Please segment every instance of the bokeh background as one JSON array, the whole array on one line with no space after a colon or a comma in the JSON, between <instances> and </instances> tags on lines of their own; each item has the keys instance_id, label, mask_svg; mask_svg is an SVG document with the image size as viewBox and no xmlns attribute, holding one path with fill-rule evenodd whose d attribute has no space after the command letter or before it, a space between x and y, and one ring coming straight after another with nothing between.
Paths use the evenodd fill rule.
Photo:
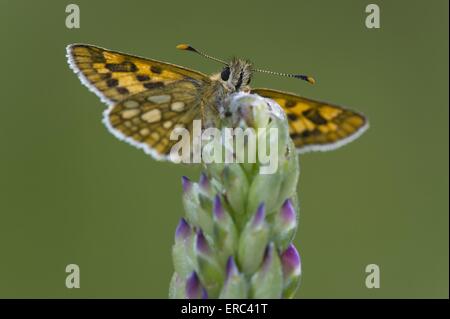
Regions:
<instances>
[{"instance_id":1,"label":"bokeh background","mask_svg":"<svg viewBox=\"0 0 450 319\"><path fill-rule=\"evenodd\" d=\"M105 106L79 82L66 63L65 45L75 42L88 43L182 65L209 73L219 70L219 65L192 54L175 50L176 43L187 42L216 56L227 58L236 55L252 59L258 67L287 72L301 72L315 76L319 83L314 86L290 79L257 74L252 85L292 91L309 97L346 105L367 115L371 124L369 131L348 146L332 152L306 154L299 159L302 167L298 192L301 201L300 226L295 242L303 258L303 280L297 296L301 298L448 298L449 249L448 244L449 139L448 62L448 0L422 1L234 1L73 1L81 8L81 29L67 29L65 8L69 1L0 0L1 75L0 138L0 297L123 298L166 298L172 269L171 250L175 228L182 213L180 176L185 175L197 180L201 168L158 162L110 135L101 122L101 114ZM381 29L366 29L365 24L365 6L375 2L381 7ZM65 266L72 262L81 267L81 289L65 288ZM381 270L381 289L365 288L365 265L377 263Z\"/></svg>"}]
</instances>

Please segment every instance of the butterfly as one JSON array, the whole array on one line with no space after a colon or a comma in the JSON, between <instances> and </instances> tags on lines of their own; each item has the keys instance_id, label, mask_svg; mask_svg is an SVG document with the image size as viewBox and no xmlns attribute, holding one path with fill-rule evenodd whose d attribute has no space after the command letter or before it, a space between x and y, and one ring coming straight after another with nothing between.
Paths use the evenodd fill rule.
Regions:
<instances>
[{"instance_id":1,"label":"butterfly","mask_svg":"<svg viewBox=\"0 0 450 319\"><path fill-rule=\"evenodd\" d=\"M363 115L339 106L306 98L290 93L270 89L258 88L252 89L249 85L254 71L273 73L298 78L311 83L315 82L313 78L303 75L278 73L257 69L247 60L235 58L228 62L212 57L185 44L177 45L178 49L192 51L225 65L221 71L210 76L181 66L109 50L95 46L84 44L72 44L67 47L68 63L84 85L96 94L109 106L103 114L103 121L111 133L120 139L142 149L155 158L169 160L170 149L177 141L169 139L171 132L176 128L184 128L191 131L193 120L200 119L207 125L212 125L225 113L221 109L226 97L235 92L250 92L273 100L280 105L286 114L289 126L289 133L299 153L310 151L324 151L334 149L357 138L368 128L368 121Z\"/></svg>"}]
</instances>

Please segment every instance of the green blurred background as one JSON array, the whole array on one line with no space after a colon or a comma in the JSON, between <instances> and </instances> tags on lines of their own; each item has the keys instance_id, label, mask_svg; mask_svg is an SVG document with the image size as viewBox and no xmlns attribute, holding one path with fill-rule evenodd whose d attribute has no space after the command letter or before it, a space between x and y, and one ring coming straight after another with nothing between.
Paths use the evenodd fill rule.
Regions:
<instances>
[{"instance_id":1,"label":"green blurred background","mask_svg":"<svg viewBox=\"0 0 450 319\"><path fill-rule=\"evenodd\" d=\"M175 228L182 213L180 176L186 175L196 180L201 168L158 162L110 135L101 122L101 114L105 106L79 82L66 63L65 45L75 42L83 42L183 65L208 73L220 70L219 64L174 49L177 43L186 42L217 56L227 58L236 55L249 58L259 67L286 72L301 72L315 76L319 84L312 86L295 80L257 74L252 85L285 90L347 106L368 115L372 127L360 139L334 152L306 154L300 158L302 172L300 178L301 222L295 242L302 256L303 280L297 296L301 298L389 298L448 297L448 219L449 135L448 106L448 1L229 1L75 1L81 8L81 29L66 29L65 24L67 1L0 0L1 72L0 140L2 147L0 161L0 297L53 297L72 298L111 297L166 298L172 269L171 250ZM365 5L374 2L381 7L381 30L365 28ZM365 288L365 265L377 263L381 270L381 289ZM65 267L72 262L81 267L81 289L67 289Z\"/></svg>"}]
</instances>

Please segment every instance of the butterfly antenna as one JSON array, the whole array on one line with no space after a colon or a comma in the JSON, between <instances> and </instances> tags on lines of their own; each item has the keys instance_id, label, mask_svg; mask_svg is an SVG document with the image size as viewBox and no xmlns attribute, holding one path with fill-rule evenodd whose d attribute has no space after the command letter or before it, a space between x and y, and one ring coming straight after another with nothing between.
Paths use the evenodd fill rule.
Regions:
<instances>
[{"instance_id":1,"label":"butterfly antenna","mask_svg":"<svg viewBox=\"0 0 450 319\"><path fill-rule=\"evenodd\" d=\"M294 78L300 79L308 82L311 84L315 84L316 82L314 78L312 77L300 74L293 74L285 73L270 71L262 69L253 69L254 72L267 73L267 74L276 75Z\"/></svg>"},{"instance_id":2,"label":"butterfly antenna","mask_svg":"<svg viewBox=\"0 0 450 319\"><path fill-rule=\"evenodd\" d=\"M196 53L204 57L215 61L226 65L229 64L224 61L214 57L208 55L203 52L200 51L187 44L180 44L176 46L176 48L182 50L191 51Z\"/></svg>"}]
</instances>

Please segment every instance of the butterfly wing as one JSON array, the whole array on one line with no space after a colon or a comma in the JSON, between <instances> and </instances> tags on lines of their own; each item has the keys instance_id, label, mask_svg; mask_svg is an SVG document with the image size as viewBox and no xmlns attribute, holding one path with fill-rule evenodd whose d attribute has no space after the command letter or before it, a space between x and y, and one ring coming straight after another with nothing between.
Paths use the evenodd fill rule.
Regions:
<instances>
[{"instance_id":1,"label":"butterfly wing","mask_svg":"<svg viewBox=\"0 0 450 319\"><path fill-rule=\"evenodd\" d=\"M79 77L83 84L100 97L102 101L110 105L120 101L131 95L156 88L160 88L171 83L182 80L188 79L200 85L205 82L209 82L209 78L205 74L168 63L158 61L139 57L84 44L72 44L67 47L67 55L69 64L74 71Z\"/></svg>"},{"instance_id":2,"label":"butterfly wing","mask_svg":"<svg viewBox=\"0 0 450 319\"><path fill-rule=\"evenodd\" d=\"M70 66L79 77L83 84L100 97L102 101L111 106L104 113L103 121L111 132L117 137L143 150L157 159L170 159L168 156L172 146L178 141L169 139L173 129L181 127L191 131L194 119L202 117L200 107L202 91L211 81L205 74L168 63L143 58L84 44L74 44L67 47L67 55Z\"/></svg>"},{"instance_id":3,"label":"butterfly wing","mask_svg":"<svg viewBox=\"0 0 450 319\"><path fill-rule=\"evenodd\" d=\"M301 97L294 94L268 89L253 89L252 92L264 97L272 99L280 105L286 113L289 124L289 133L299 153L311 151L325 151L335 149L352 141L361 135L368 127L367 119L362 115L338 106Z\"/></svg>"},{"instance_id":4,"label":"butterfly wing","mask_svg":"<svg viewBox=\"0 0 450 319\"><path fill-rule=\"evenodd\" d=\"M178 140L170 140L171 132L176 128L183 128L192 133L193 120L201 117L200 110L201 96L198 92L199 88L189 80L180 80L168 84L164 86L141 92L127 97L121 101L111 106L104 113L104 122L110 131L117 137L143 150L157 159L172 160L169 156L172 146L176 144Z\"/></svg>"}]
</instances>

